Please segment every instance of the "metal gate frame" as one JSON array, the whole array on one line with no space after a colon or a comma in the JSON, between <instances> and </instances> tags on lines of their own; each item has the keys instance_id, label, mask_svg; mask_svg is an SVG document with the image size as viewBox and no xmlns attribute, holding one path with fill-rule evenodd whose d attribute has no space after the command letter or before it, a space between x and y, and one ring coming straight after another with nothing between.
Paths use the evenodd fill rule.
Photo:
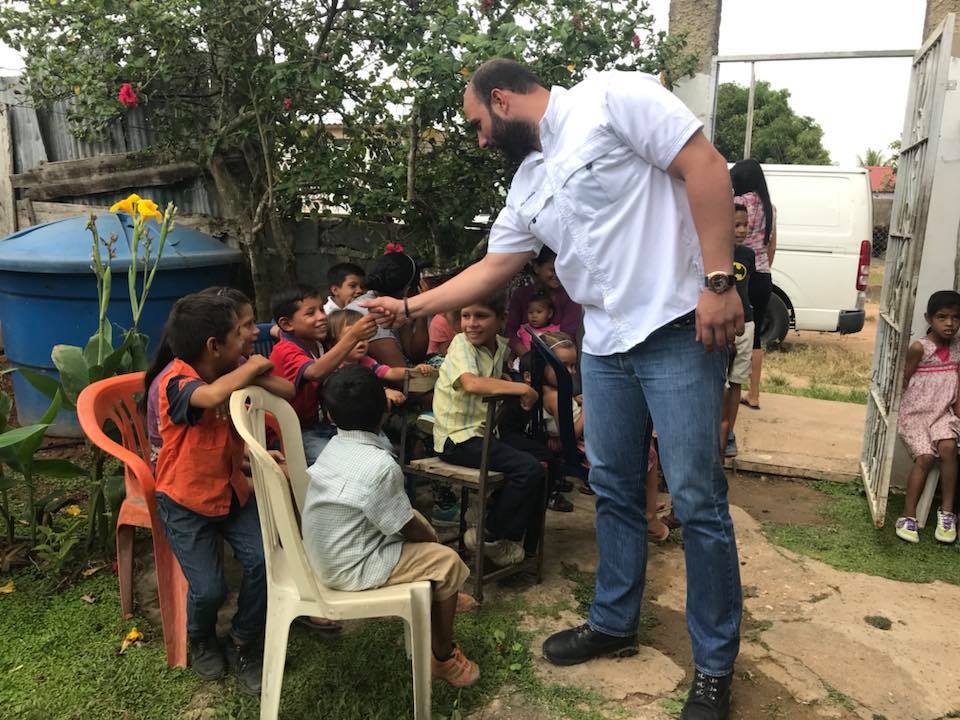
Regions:
<instances>
[{"instance_id":1,"label":"metal gate frame","mask_svg":"<svg viewBox=\"0 0 960 720\"><path fill-rule=\"evenodd\" d=\"M883 528L897 439L897 422L903 391L903 368L909 345L932 189L939 150L944 101L948 85L956 15L949 13L914 56L889 234L877 332L861 459L862 477L873 521L877 528Z\"/></svg>"}]
</instances>

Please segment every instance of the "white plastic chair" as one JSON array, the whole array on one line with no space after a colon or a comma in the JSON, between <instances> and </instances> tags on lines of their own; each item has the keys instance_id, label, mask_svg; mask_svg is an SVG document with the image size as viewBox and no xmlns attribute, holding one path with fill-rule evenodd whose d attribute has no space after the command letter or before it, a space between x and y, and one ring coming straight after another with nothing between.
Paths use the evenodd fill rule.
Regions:
<instances>
[{"instance_id":1,"label":"white plastic chair","mask_svg":"<svg viewBox=\"0 0 960 720\"><path fill-rule=\"evenodd\" d=\"M293 454L302 446L299 423L291 405L258 387L249 387L233 393L230 402L231 417L249 452L263 538L267 575L268 606L265 637L260 720L275 720L278 715L289 628L292 621L299 616L319 616L339 620L396 616L403 619L407 654L413 661L414 720L431 720L431 584L426 581L389 586L362 592L335 591L322 586L308 562L298 526L287 478L265 448L265 413L273 415L279 425L286 452ZM307 486L305 462L288 462L291 484L297 493Z\"/></svg>"}]
</instances>

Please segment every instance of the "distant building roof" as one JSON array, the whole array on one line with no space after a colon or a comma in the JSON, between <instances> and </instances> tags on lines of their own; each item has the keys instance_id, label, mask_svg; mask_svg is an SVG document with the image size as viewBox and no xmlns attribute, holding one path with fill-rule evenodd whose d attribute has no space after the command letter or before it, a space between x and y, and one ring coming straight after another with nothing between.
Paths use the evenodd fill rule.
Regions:
<instances>
[{"instance_id":1,"label":"distant building roof","mask_svg":"<svg viewBox=\"0 0 960 720\"><path fill-rule=\"evenodd\" d=\"M872 193L888 193L894 191L896 182L896 174L893 168L886 166L866 166L869 174Z\"/></svg>"}]
</instances>

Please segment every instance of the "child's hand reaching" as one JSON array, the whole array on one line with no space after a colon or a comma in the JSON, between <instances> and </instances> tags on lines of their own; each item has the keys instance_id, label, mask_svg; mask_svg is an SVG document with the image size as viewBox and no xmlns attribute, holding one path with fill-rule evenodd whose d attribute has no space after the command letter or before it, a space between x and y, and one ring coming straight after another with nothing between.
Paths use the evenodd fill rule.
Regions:
<instances>
[{"instance_id":1,"label":"child's hand reaching","mask_svg":"<svg viewBox=\"0 0 960 720\"><path fill-rule=\"evenodd\" d=\"M528 411L534 407L539 397L538 393L531 387L527 386L524 392L520 397L520 403L523 410Z\"/></svg>"},{"instance_id":2,"label":"child's hand reaching","mask_svg":"<svg viewBox=\"0 0 960 720\"><path fill-rule=\"evenodd\" d=\"M376 319L372 313L369 313L361 319L357 321L345 331L344 336L349 338L354 343L365 340L371 339L377 332L377 324Z\"/></svg>"},{"instance_id":3,"label":"child's hand reaching","mask_svg":"<svg viewBox=\"0 0 960 720\"><path fill-rule=\"evenodd\" d=\"M259 376L271 372L275 366L267 357L260 355L251 355L244 364L244 368L249 368L254 374L254 376Z\"/></svg>"},{"instance_id":4,"label":"child's hand reaching","mask_svg":"<svg viewBox=\"0 0 960 720\"><path fill-rule=\"evenodd\" d=\"M431 365L425 364L417 364L411 371L419 374L425 376L431 375L436 373L436 371Z\"/></svg>"},{"instance_id":5,"label":"child's hand reaching","mask_svg":"<svg viewBox=\"0 0 960 720\"><path fill-rule=\"evenodd\" d=\"M394 406L403 404L406 400L406 396L400 391L390 388L385 388L385 392L388 403L388 409L392 409Z\"/></svg>"}]
</instances>

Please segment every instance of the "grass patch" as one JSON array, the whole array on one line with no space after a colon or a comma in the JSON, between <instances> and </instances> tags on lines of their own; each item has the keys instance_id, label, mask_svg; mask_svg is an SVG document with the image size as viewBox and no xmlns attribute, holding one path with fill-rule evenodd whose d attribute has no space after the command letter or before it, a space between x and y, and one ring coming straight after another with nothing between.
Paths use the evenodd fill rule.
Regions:
<instances>
[{"instance_id":1,"label":"grass patch","mask_svg":"<svg viewBox=\"0 0 960 720\"><path fill-rule=\"evenodd\" d=\"M820 481L810 485L824 494L824 500L818 512L825 520L824 525L809 526L768 523L764 525L765 533L771 541L788 549L820 560L840 570L858 572L907 582L924 583L938 580L960 585L960 546L939 544L933 538L934 523L930 523L921 533L921 544L911 545L900 541L893 532L894 519L903 511L904 496L891 495L888 501L886 526L879 530L874 527L860 483L843 484Z\"/></svg>"},{"instance_id":2,"label":"grass patch","mask_svg":"<svg viewBox=\"0 0 960 720\"><path fill-rule=\"evenodd\" d=\"M202 717L206 720L256 720L259 716L259 702L241 693L232 678L219 682L201 682L187 669L167 669L161 630L141 618L125 621L121 618L116 577L110 574L96 575L58 594L49 594L48 585L25 571L14 576L15 592L0 595L0 716L24 720L80 720L113 717L129 720L176 720L186 717ZM410 666L404 654L401 621L387 619L352 624L338 640L324 639L296 626L291 628L280 715L291 720L331 717L340 720L393 720L411 715L412 693ZM504 684L513 687L529 703L543 708L550 716L572 720L604 720L619 713L595 692L544 682L536 674L527 634L518 629L519 619L528 611L521 598L513 597L502 603L488 603L478 612L457 617L456 638L483 670L478 685L458 691L440 683L434 684L433 706L436 717L460 718L488 703ZM125 634L135 626L146 636L143 645L116 653ZM548 615L563 609L559 604L537 608ZM84 595L97 598L91 605L82 599ZM11 578L2 576L0 586Z\"/></svg>"},{"instance_id":3,"label":"grass patch","mask_svg":"<svg viewBox=\"0 0 960 720\"><path fill-rule=\"evenodd\" d=\"M764 354L764 371L779 373L788 377L805 378L810 385L823 386L841 386L855 388L864 388L869 385L871 373L871 357L865 353L852 352L844 348L818 345L807 345L798 343Z\"/></svg>"},{"instance_id":4,"label":"grass patch","mask_svg":"<svg viewBox=\"0 0 960 720\"><path fill-rule=\"evenodd\" d=\"M880 630L890 630L892 626L892 621L888 618L883 616L869 615L864 617L864 621L868 624Z\"/></svg>"},{"instance_id":5,"label":"grass patch","mask_svg":"<svg viewBox=\"0 0 960 720\"><path fill-rule=\"evenodd\" d=\"M669 698L662 698L657 702L668 716L675 719L680 719L683 707L686 701L686 692L683 695Z\"/></svg>"},{"instance_id":6,"label":"grass patch","mask_svg":"<svg viewBox=\"0 0 960 720\"><path fill-rule=\"evenodd\" d=\"M828 695L825 700L826 704L837 706L853 712L856 708L856 704L849 696L829 685L824 685Z\"/></svg>"},{"instance_id":7,"label":"grass patch","mask_svg":"<svg viewBox=\"0 0 960 720\"><path fill-rule=\"evenodd\" d=\"M811 398L821 400L827 400L866 405L868 394L867 389L849 388L850 389L812 385L808 387L800 387L787 385L784 376L775 376L771 378L763 378L761 382L761 392ZM783 384L777 384L773 381L778 378L783 380Z\"/></svg>"}]
</instances>

